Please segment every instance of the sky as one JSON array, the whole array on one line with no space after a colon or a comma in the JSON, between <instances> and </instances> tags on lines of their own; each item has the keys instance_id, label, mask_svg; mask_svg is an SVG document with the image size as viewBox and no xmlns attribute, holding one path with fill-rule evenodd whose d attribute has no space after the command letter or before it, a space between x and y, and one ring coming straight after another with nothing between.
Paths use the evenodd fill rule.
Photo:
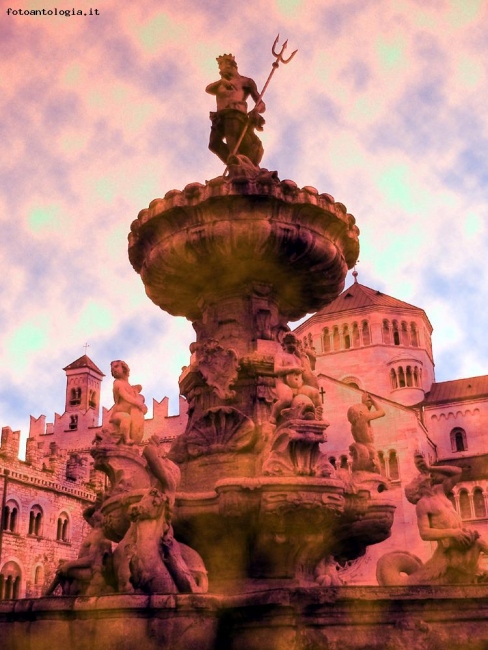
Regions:
<instances>
[{"instance_id":1,"label":"sky","mask_svg":"<svg viewBox=\"0 0 488 650\"><path fill-rule=\"evenodd\" d=\"M277 70L266 93L263 166L302 186L310 185L344 203L360 228L359 282L425 309L434 328L433 341L437 382L488 373L487 251L488 245L488 8L487 0L208 0L69 0L0 0L0 216L3 237L0 246L0 424L28 434L29 415L46 415L48 422L64 410L65 367L86 352L106 375L101 403L111 407L110 360L120 358L129 362L133 382L142 384L147 404L168 395L173 413L178 405L178 375L189 360L188 345L195 339L191 323L170 316L151 303L127 258L127 234L139 211L168 191L220 176L224 165L207 149L213 98L204 88L219 78L216 57L224 53L235 54L240 73L253 78L261 89L271 69L273 40L289 38L287 53L299 48L293 61ZM59 14L73 9L87 15ZM30 10L44 10L46 15L31 15Z\"/></svg>"}]
</instances>

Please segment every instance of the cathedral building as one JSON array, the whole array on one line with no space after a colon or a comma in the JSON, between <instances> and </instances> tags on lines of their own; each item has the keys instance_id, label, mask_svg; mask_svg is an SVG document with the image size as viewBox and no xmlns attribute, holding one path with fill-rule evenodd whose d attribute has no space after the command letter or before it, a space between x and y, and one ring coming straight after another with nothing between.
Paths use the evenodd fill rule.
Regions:
<instances>
[{"instance_id":1,"label":"cathedral building","mask_svg":"<svg viewBox=\"0 0 488 650\"><path fill-rule=\"evenodd\" d=\"M436 382L431 338L432 327L424 310L360 284L355 273L355 282L331 303L297 327L295 331L315 365L327 428L327 441L322 448L338 472L345 478L351 470L350 446L353 440L347 414L349 408L361 401L364 392L368 392L385 415L373 421L372 426L381 472L388 479L391 503L397 507L391 537L383 543L369 547L365 555L340 569L341 578L349 584L375 584L376 559L390 550L408 550L425 561L432 554L433 545L420 539L417 527L415 508L404 496L404 487L417 474L413 455L419 450L432 462L456 465L462 468L462 479L451 495L452 502L469 528L473 528L488 540L488 376ZM89 451L94 438L110 420L110 410L100 406L100 388L105 375L86 354L65 367L66 389L64 412L48 424L44 415L31 419L25 462L18 458L20 433L4 426L0 446L0 495L2 510L0 525L0 599L42 595L52 579L60 560L76 559L80 544L88 529L82 513L104 486L105 476L95 471ZM153 417L145 420L145 439L157 434L169 446L174 438L184 431L186 423L186 402L181 398L179 416L168 416L168 398L153 402Z\"/></svg>"},{"instance_id":2,"label":"cathedral building","mask_svg":"<svg viewBox=\"0 0 488 650\"><path fill-rule=\"evenodd\" d=\"M425 311L359 283L355 272L355 282L331 303L298 326L295 331L301 340L304 348L315 357L315 373L318 377L324 406L324 418L329 422L328 437L324 450L339 471L349 471L351 463L349 447L353 440L347 416L349 406L361 401L363 392L370 393L385 412L385 416L373 421L372 425L382 473L389 479L392 502L396 507L392 536L381 544L369 548L365 556L344 571L344 578L355 583L374 584L376 560L390 550L407 550L417 555L424 561L432 555L435 544L422 541L418 535L415 507L405 499L403 488L418 474L413 461L414 454L420 450L430 462L454 465L462 468L462 480L455 488L450 498L468 528L473 528L488 540L488 376L440 382L435 381L432 341L432 327Z\"/></svg>"}]
</instances>

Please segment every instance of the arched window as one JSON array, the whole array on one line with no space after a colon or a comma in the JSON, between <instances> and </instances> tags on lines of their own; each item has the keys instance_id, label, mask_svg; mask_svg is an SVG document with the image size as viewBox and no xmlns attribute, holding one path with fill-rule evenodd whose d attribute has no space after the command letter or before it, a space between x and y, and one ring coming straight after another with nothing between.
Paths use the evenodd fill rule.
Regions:
<instances>
[{"instance_id":1,"label":"arched window","mask_svg":"<svg viewBox=\"0 0 488 650\"><path fill-rule=\"evenodd\" d=\"M20 597L20 592L21 570L17 563L13 561L8 561L2 568L0 572L0 599L16 599Z\"/></svg>"},{"instance_id":2,"label":"arched window","mask_svg":"<svg viewBox=\"0 0 488 650\"><path fill-rule=\"evenodd\" d=\"M334 468L334 469L338 469L336 467L336 458L332 456L330 458L329 456L329 461Z\"/></svg>"},{"instance_id":3,"label":"arched window","mask_svg":"<svg viewBox=\"0 0 488 650\"><path fill-rule=\"evenodd\" d=\"M413 383L413 375L411 366L407 366L406 369L406 383L407 387L412 387Z\"/></svg>"},{"instance_id":4,"label":"arched window","mask_svg":"<svg viewBox=\"0 0 488 650\"><path fill-rule=\"evenodd\" d=\"M43 518L43 513L41 508L37 504L31 508L29 519L29 534L31 535L42 536Z\"/></svg>"},{"instance_id":5,"label":"arched window","mask_svg":"<svg viewBox=\"0 0 488 650\"><path fill-rule=\"evenodd\" d=\"M476 518L486 518L486 508L484 496L483 492L481 488L478 487L473 490L473 496L474 514Z\"/></svg>"},{"instance_id":6,"label":"arched window","mask_svg":"<svg viewBox=\"0 0 488 650\"><path fill-rule=\"evenodd\" d=\"M33 577L33 586L26 595L29 597L39 597L43 595L44 589L44 579L45 581L44 567L39 564L34 568Z\"/></svg>"},{"instance_id":7,"label":"arched window","mask_svg":"<svg viewBox=\"0 0 488 650\"><path fill-rule=\"evenodd\" d=\"M398 326L398 322L394 319L392 323L393 335L393 341L394 345L400 345L400 336Z\"/></svg>"},{"instance_id":8,"label":"arched window","mask_svg":"<svg viewBox=\"0 0 488 650\"><path fill-rule=\"evenodd\" d=\"M89 408L91 408L95 409L97 404L96 403L96 394L95 390L90 390L89 397Z\"/></svg>"},{"instance_id":9,"label":"arched window","mask_svg":"<svg viewBox=\"0 0 488 650\"><path fill-rule=\"evenodd\" d=\"M399 467L397 455L395 451L391 450L389 453L389 474L390 480L394 481L399 480Z\"/></svg>"},{"instance_id":10,"label":"arched window","mask_svg":"<svg viewBox=\"0 0 488 650\"><path fill-rule=\"evenodd\" d=\"M333 350L335 351L339 351L340 349L340 336L338 327L337 326L333 328Z\"/></svg>"},{"instance_id":11,"label":"arched window","mask_svg":"<svg viewBox=\"0 0 488 650\"><path fill-rule=\"evenodd\" d=\"M352 326L352 343L354 348L356 348L360 347L360 334L358 325L355 321Z\"/></svg>"},{"instance_id":12,"label":"arched window","mask_svg":"<svg viewBox=\"0 0 488 650\"><path fill-rule=\"evenodd\" d=\"M382 331L382 340L384 344L391 344L391 338L390 325L388 320L384 318L383 322Z\"/></svg>"},{"instance_id":13,"label":"arched window","mask_svg":"<svg viewBox=\"0 0 488 650\"><path fill-rule=\"evenodd\" d=\"M348 469L349 467L348 463L348 459L346 455L342 455L340 458L340 468L343 469Z\"/></svg>"},{"instance_id":14,"label":"arched window","mask_svg":"<svg viewBox=\"0 0 488 650\"><path fill-rule=\"evenodd\" d=\"M366 346L370 345L371 343L370 331L368 322L365 319L362 323L362 335L363 345Z\"/></svg>"},{"instance_id":15,"label":"arched window","mask_svg":"<svg viewBox=\"0 0 488 650\"><path fill-rule=\"evenodd\" d=\"M406 385L405 374L403 369L404 368L400 366L398 369L398 378L399 388L404 388Z\"/></svg>"},{"instance_id":16,"label":"arched window","mask_svg":"<svg viewBox=\"0 0 488 650\"><path fill-rule=\"evenodd\" d=\"M71 415L70 418L69 429L72 430L76 430L78 427L78 415Z\"/></svg>"},{"instance_id":17,"label":"arched window","mask_svg":"<svg viewBox=\"0 0 488 650\"><path fill-rule=\"evenodd\" d=\"M461 452L467 450L467 443L466 432L461 427L457 427L451 430L450 436L451 442L451 447L453 452Z\"/></svg>"},{"instance_id":18,"label":"arched window","mask_svg":"<svg viewBox=\"0 0 488 650\"><path fill-rule=\"evenodd\" d=\"M420 386L419 377L418 367L416 365L414 368L413 378L414 380L414 386L418 387Z\"/></svg>"},{"instance_id":19,"label":"arched window","mask_svg":"<svg viewBox=\"0 0 488 650\"><path fill-rule=\"evenodd\" d=\"M463 489L459 492L459 496L460 514L462 519L471 519L471 512L469 496L467 491Z\"/></svg>"},{"instance_id":20,"label":"arched window","mask_svg":"<svg viewBox=\"0 0 488 650\"><path fill-rule=\"evenodd\" d=\"M409 345L408 327L406 322L402 320L401 327L401 341L402 345L407 346Z\"/></svg>"},{"instance_id":21,"label":"arched window","mask_svg":"<svg viewBox=\"0 0 488 650\"><path fill-rule=\"evenodd\" d=\"M351 347L351 338L349 333L349 329L348 325L343 325L343 329L344 349L350 349Z\"/></svg>"},{"instance_id":22,"label":"arched window","mask_svg":"<svg viewBox=\"0 0 488 650\"><path fill-rule=\"evenodd\" d=\"M40 565L35 568L34 577L34 584L37 586L43 585L42 584L44 580L44 571L43 567Z\"/></svg>"},{"instance_id":23,"label":"arched window","mask_svg":"<svg viewBox=\"0 0 488 650\"><path fill-rule=\"evenodd\" d=\"M390 371L390 378L391 386L392 390L395 390L397 387L398 389L398 382L397 375L395 369L392 368Z\"/></svg>"},{"instance_id":24,"label":"arched window","mask_svg":"<svg viewBox=\"0 0 488 650\"><path fill-rule=\"evenodd\" d=\"M419 347L419 340L418 331L416 325L412 322L410 326L410 335L411 345L414 347Z\"/></svg>"},{"instance_id":25,"label":"arched window","mask_svg":"<svg viewBox=\"0 0 488 650\"><path fill-rule=\"evenodd\" d=\"M63 512L58 518L57 525L57 540L66 542L69 541L69 537L68 533L69 529L69 519L67 514Z\"/></svg>"},{"instance_id":26,"label":"arched window","mask_svg":"<svg viewBox=\"0 0 488 650\"><path fill-rule=\"evenodd\" d=\"M18 512L18 505L14 500L9 499L6 504L4 508L2 520L2 526L4 531L17 532Z\"/></svg>"},{"instance_id":27,"label":"arched window","mask_svg":"<svg viewBox=\"0 0 488 650\"><path fill-rule=\"evenodd\" d=\"M386 476L386 465L383 451L379 451L378 453L378 457L380 468L380 472L382 476Z\"/></svg>"},{"instance_id":28,"label":"arched window","mask_svg":"<svg viewBox=\"0 0 488 650\"><path fill-rule=\"evenodd\" d=\"M81 389L82 388L78 387L76 388L72 388L71 391L70 405L79 405L81 402Z\"/></svg>"},{"instance_id":29,"label":"arched window","mask_svg":"<svg viewBox=\"0 0 488 650\"><path fill-rule=\"evenodd\" d=\"M325 352L329 352L331 348L331 344L330 335L329 329L326 326L323 331L323 351Z\"/></svg>"}]
</instances>

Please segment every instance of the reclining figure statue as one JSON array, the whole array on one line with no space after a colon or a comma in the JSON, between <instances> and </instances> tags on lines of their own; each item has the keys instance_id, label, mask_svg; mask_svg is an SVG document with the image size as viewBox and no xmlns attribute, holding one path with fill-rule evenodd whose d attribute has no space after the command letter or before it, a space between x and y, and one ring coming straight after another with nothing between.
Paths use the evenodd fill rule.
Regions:
<instances>
[{"instance_id":1,"label":"reclining figure statue","mask_svg":"<svg viewBox=\"0 0 488 650\"><path fill-rule=\"evenodd\" d=\"M485 578L478 569L478 561L481 553L488 554L488 547L477 531L463 527L463 522L448 497L454 485L458 483L461 477L462 469L452 466L428 466L420 453L415 455L415 464L420 473L405 489L406 498L416 506L417 521L420 535L423 540L437 542L437 547L432 557L424 564L415 556L407 552L394 552L385 554L377 563L377 578L380 585L390 586L406 584L433 584L440 585L476 583Z\"/></svg>"}]
</instances>

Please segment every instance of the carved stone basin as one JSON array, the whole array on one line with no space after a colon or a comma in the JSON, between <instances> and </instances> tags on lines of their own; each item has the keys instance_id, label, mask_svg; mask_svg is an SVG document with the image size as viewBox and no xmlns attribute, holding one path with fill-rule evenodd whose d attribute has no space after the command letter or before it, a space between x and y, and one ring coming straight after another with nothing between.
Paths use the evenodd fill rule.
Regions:
<instances>
[{"instance_id":1,"label":"carved stone basin","mask_svg":"<svg viewBox=\"0 0 488 650\"><path fill-rule=\"evenodd\" d=\"M316 568L322 560L344 548L344 560L361 555L368 544L381 541L389 536L394 508L383 494L371 495L365 490L359 490L359 497L351 492L352 487L339 478L281 477L262 476L254 478L223 479L216 482L215 491L179 494L174 519L175 532L186 544L190 541L205 560L211 582L211 589L225 591L233 589L238 582L242 589L252 589L257 580L291 581L296 584L314 584ZM351 538L348 544L344 544L349 534Z\"/></svg>"},{"instance_id":2,"label":"carved stone basin","mask_svg":"<svg viewBox=\"0 0 488 650\"><path fill-rule=\"evenodd\" d=\"M185 316L193 321L199 319L208 304L227 295L240 295L248 283L265 282L271 285L274 298L284 319L294 320L319 309L337 296L343 288L347 269L354 265L359 254L358 231L354 218L343 205L309 187L300 189L290 181L234 183L221 177L202 185L193 183L180 192L174 190L166 194L165 198L152 201L148 209L142 211L132 225L129 237L129 258L135 270L141 275L147 294L153 302L172 315Z\"/></svg>"}]
</instances>

